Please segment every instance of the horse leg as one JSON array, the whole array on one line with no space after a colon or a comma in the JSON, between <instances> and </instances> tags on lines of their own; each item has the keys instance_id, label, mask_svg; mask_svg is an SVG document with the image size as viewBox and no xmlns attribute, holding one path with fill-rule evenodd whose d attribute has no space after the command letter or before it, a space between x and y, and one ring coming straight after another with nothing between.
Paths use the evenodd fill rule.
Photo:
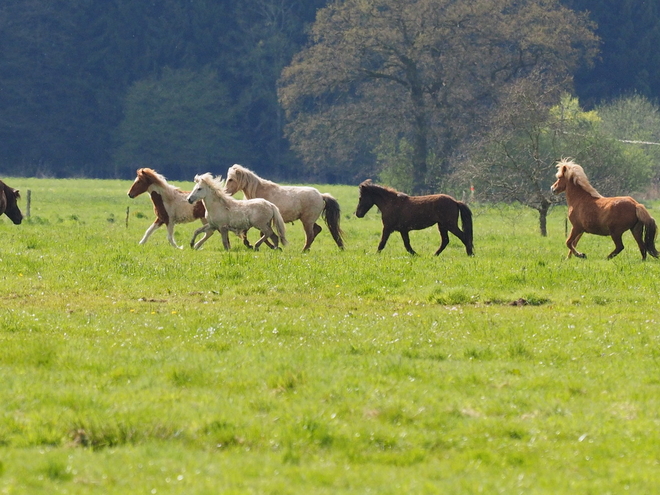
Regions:
<instances>
[{"instance_id":1,"label":"horse leg","mask_svg":"<svg viewBox=\"0 0 660 495\"><path fill-rule=\"evenodd\" d=\"M253 247L250 243L248 238L247 235L248 230L243 230L239 235L240 239L241 238L244 245L246 247L249 249L253 249Z\"/></svg>"},{"instance_id":2,"label":"horse leg","mask_svg":"<svg viewBox=\"0 0 660 495\"><path fill-rule=\"evenodd\" d=\"M322 230L322 227L316 223L314 223L313 228L313 234L314 240Z\"/></svg>"},{"instance_id":3,"label":"horse leg","mask_svg":"<svg viewBox=\"0 0 660 495\"><path fill-rule=\"evenodd\" d=\"M171 245L176 248L181 249L183 249L183 246L179 246L177 245L175 240L174 239L174 223L170 218L170 222L167 225L167 238Z\"/></svg>"},{"instance_id":4,"label":"horse leg","mask_svg":"<svg viewBox=\"0 0 660 495\"><path fill-rule=\"evenodd\" d=\"M306 242L303 251L309 250L316 236L323 229L315 223L303 222L306 238Z\"/></svg>"},{"instance_id":5,"label":"horse leg","mask_svg":"<svg viewBox=\"0 0 660 495\"><path fill-rule=\"evenodd\" d=\"M619 254L624 248L624 246L622 240L622 233L613 233L611 236L613 241L615 245L615 249L608 255L607 259L611 259Z\"/></svg>"},{"instance_id":6,"label":"horse leg","mask_svg":"<svg viewBox=\"0 0 660 495\"><path fill-rule=\"evenodd\" d=\"M642 222L637 222L634 227L630 229L633 236L638 245L643 260L646 260L647 256L647 249L643 239L643 235L644 225Z\"/></svg>"},{"instance_id":7,"label":"horse leg","mask_svg":"<svg viewBox=\"0 0 660 495\"><path fill-rule=\"evenodd\" d=\"M140 245L145 244L152 233L156 230L162 225L163 225L163 222L156 220L145 232L142 239L139 242Z\"/></svg>"},{"instance_id":8,"label":"horse leg","mask_svg":"<svg viewBox=\"0 0 660 495\"><path fill-rule=\"evenodd\" d=\"M223 245L225 249L225 250L229 251L231 247L230 244L228 232L228 229L224 228L220 230L222 238ZM255 246L256 250L257 246Z\"/></svg>"},{"instance_id":9,"label":"horse leg","mask_svg":"<svg viewBox=\"0 0 660 495\"><path fill-rule=\"evenodd\" d=\"M570 249L569 250L568 258L570 258L572 254L579 258L586 258L586 255L577 251L576 246L578 242L583 234L583 231L577 229L573 227L566 242L566 246Z\"/></svg>"},{"instance_id":10,"label":"horse leg","mask_svg":"<svg viewBox=\"0 0 660 495\"><path fill-rule=\"evenodd\" d=\"M466 251L469 256L473 256L474 254L472 248L469 244L465 234L457 225L453 225L447 229L447 230L453 234L465 245ZM442 231L439 225L438 227L442 234ZM437 254L443 250L440 250Z\"/></svg>"},{"instance_id":11,"label":"horse leg","mask_svg":"<svg viewBox=\"0 0 660 495\"><path fill-rule=\"evenodd\" d=\"M401 236L405 247L408 252L412 255L417 255L417 254L413 249L410 244L409 233L408 231L400 231Z\"/></svg>"},{"instance_id":12,"label":"horse leg","mask_svg":"<svg viewBox=\"0 0 660 495\"><path fill-rule=\"evenodd\" d=\"M449 239L447 229L446 229L442 227L438 223L438 227L441 237L441 244L437 251L435 252L435 256L437 256L445 249L449 242ZM459 235L459 237L463 242L462 236L462 232L460 237Z\"/></svg>"},{"instance_id":13,"label":"horse leg","mask_svg":"<svg viewBox=\"0 0 660 495\"><path fill-rule=\"evenodd\" d=\"M262 243L266 243L271 249L276 249L278 245L279 240L275 233L270 226L270 223L267 223L264 228L260 229L262 236L259 240L255 245L255 250L257 250ZM269 242L269 238L274 239L274 246Z\"/></svg>"},{"instance_id":14,"label":"horse leg","mask_svg":"<svg viewBox=\"0 0 660 495\"><path fill-rule=\"evenodd\" d=\"M389 229L384 227L382 232L381 239L378 246L377 251L377 252L381 252L384 248L392 232L393 231Z\"/></svg>"},{"instance_id":15,"label":"horse leg","mask_svg":"<svg viewBox=\"0 0 660 495\"><path fill-rule=\"evenodd\" d=\"M195 249L199 249L208 239L208 238L212 236L215 231L208 223L197 229L196 229L190 242L191 248ZM198 235L204 231L205 235L198 243L195 244L195 241Z\"/></svg>"}]
</instances>

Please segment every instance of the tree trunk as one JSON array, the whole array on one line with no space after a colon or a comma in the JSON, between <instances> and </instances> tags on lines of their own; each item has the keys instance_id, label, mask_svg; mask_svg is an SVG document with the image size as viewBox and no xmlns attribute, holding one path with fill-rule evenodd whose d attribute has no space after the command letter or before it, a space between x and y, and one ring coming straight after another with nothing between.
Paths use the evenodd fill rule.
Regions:
<instances>
[{"instance_id":1,"label":"tree trunk","mask_svg":"<svg viewBox=\"0 0 660 495\"><path fill-rule=\"evenodd\" d=\"M543 202L541 206L538 208L539 214L539 223L541 236L547 237L547 216L549 211L550 205L549 203Z\"/></svg>"},{"instance_id":2,"label":"tree trunk","mask_svg":"<svg viewBox=\"0 0 660 495\"><path fill-rule=\"evenodd\" d=\"M413 154L412 158L413 174L413 194L417 195L426 193L427 166L428 148L428 126L424 104L422 88L413 85L411 93L414 114L413 133Z\"/></svg>"}]
</instances>

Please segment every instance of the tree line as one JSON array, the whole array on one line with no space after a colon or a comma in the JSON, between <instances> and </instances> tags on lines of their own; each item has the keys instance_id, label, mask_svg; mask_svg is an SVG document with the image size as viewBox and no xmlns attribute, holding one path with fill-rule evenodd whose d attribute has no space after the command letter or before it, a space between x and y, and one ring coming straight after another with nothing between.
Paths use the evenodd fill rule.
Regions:
<instances>
[{"instance_id":1,"label":"tree line","mask_svg":"<svg viewBox=\"0 0 660 495\"><path fill-rule=\"evenodd\" d=\"M575 135L557 132L551 109L561 107L564 95L576 95L581 114L599 108L624 96L644 99L637 103L653 114L653 101L660 93L656 50L651 49L660 41L660 13L654 3L637 0L556 0L548 1L474 0L459 2L444 0L242 0L155 0L151 2L83 0L5 0L0 7L0 169L3 174L130 178L138 166L150 166L176 180L204 170L222 173L231 163L241 163L268 177L284 180L354 183L370 175L413 192L435 189L456 180L469 180L458 172L473 171L470 181L482 181L484 189L497 190L483 177L497 149L522 149L516 131L529 134L521 121L514 125L514 110L533 100L547 136ZM560 147L546 147L529 160L546 167ZM598 132L615 132L603 118ZM648 128L632 133L648 135Z\"/></svg>"}]
</instances>

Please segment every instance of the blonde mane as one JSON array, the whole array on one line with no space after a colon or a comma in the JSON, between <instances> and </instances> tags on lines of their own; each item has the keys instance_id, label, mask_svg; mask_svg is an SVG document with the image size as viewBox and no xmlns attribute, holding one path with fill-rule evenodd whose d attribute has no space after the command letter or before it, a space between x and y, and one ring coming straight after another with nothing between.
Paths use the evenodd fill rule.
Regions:
<instances>
[{"instance_id":1,"label":"blonde mane","mask_svg":"<svg viewBox=\"0 0 660 495\"><path fill-rule=\"evenodd\" d=\"M564 177L569 181L580 187L594 198L602 198L602 196L590 183L582 167L569 158L564 158L558 162L556 166L558 170L556 176L558 179Z\"/></svg>"},{"instance_id":2,"label":"blonde mane","mask_svg":"<svg viewBox=\"0 0 660 495\"><path fill-rule=\"evenodd\" d=\"M195 182L202 182L208 186L214 194L224 201L228 200L229 196L224 189L224 183L222 180L221 176L215 177L215 179L211 173L207 173L195 176Z\"/></svg>"},{"instance_id":3,"label":"blonde mane","mask_svg":"<svg viewBox=\"0 0 660 495\"><path fill-rule=\"evenodd\" d=\"M239 190L242 190L247 200L257 197L257 190L260 185L276 185L270 181L261 178L256 174L250 170L238 164L233 164L228 171L228 178L230 177L239 184Z\"/></svg>"}]
</instances>

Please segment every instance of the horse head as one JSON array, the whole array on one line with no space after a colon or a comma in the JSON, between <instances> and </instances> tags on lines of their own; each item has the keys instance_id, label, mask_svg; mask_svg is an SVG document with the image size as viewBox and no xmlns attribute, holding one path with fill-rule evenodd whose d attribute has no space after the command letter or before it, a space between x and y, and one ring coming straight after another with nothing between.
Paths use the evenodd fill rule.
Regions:
<instances>
[{"instance_id":1,"label":"horse head","mask_svg":"<svg viewBox=\"0 0 660 495\"><path fill-rule=\"evenodd\" d=\"M243 177L242 168L240 165L234 164L228 170L227 174L227 178L225 182L225 192L230 195L233 195L240 190L243 186L245 181Z\"/></svg>"},{"instance_id":2,"label":"horse head","mask_svg":"<svg viewBox=\"0 0 660 495\"><path fill-rule=\"evenodd\" d=\"M556 175L557 179L551 187L551 191L555 194L559 194L565 191L567 183L566 174L566 165L560 162L557 166L558 170Z\"/></svg>"},{"instance_id":3,"label":"horse head","mask_svg":"<svg viewBox=\"0 0 660 495\"><path fill-rule=\"evenodd\" d=\"M203 199L212 194L223 200L226 198L226 194L224 190L220 175L215 179L210 172L200 175L196 175L194 179L195 185L193 189L186 198L188 202L192 204L197 201Z\"/></svg>"},{"instance_id":4,"label":"horse head","mask_svg":"<svg viewBox=\"0 0 660 495\"><path fill-rule=\"evenodd\" d=\"M590 183L582 167L570 159L566 158L559 161L556 166L558 170L556 174L557 180L551 187L552 193L559 194L566 191L568 185L575 186L581 189L590 196L594 198L602 198L600 194Z\"/></svg>"},{"instance_id":5,"label":"horse head","mask_svg":"<svg viewBox=\"0 0 660 495\"><path fill-rule=\"evenodd\" d=\"M250 170L238 164L234 164L228 169L226 182L225 183L225 192L230 195L232 195L239 191L243 191L246 199L250 199L258 197L257 190L259 186L266 182L253 172Z\"/></svg>"},{"instance_id":6,"label":"horse head","mask_svg":"<svg viewBox=\"0 0 660 495\"><path fill-rule=\"evenodd\" d=\"M369 193L372 183L371 179L366 179L368 180L363 181L359 186L360 195L358 204L356 209L355 214L358 218L363 218L370 209L374 206L375 202L372 194Z\"/></svg>"},{"instance_id":7,"label":"horse head","mask_svg":"<svg viewBox=\"0 0 660 495\"><path fill-rule=\"evenodd\" d=\"M3 194L5 198L5 205L4 212L12 221L16 226L22 223L23 215L17 204L17 200L20 199L20 194L19 190L12 188L1 182L0 183L3 187Z\"/></svg>"},{"instance_id":8,"label":"horse head","mask_svg":"<svg viewBox=\"0 0 660 495\"><path fill-rule=\"evenodd\" d=\"M147 168L139 168L136 173L137 176L127 194L132 199L138 196L147 191L150 185L154 182L153 179L156 175L154 170Z\"/></svg>"}]
</instances>

